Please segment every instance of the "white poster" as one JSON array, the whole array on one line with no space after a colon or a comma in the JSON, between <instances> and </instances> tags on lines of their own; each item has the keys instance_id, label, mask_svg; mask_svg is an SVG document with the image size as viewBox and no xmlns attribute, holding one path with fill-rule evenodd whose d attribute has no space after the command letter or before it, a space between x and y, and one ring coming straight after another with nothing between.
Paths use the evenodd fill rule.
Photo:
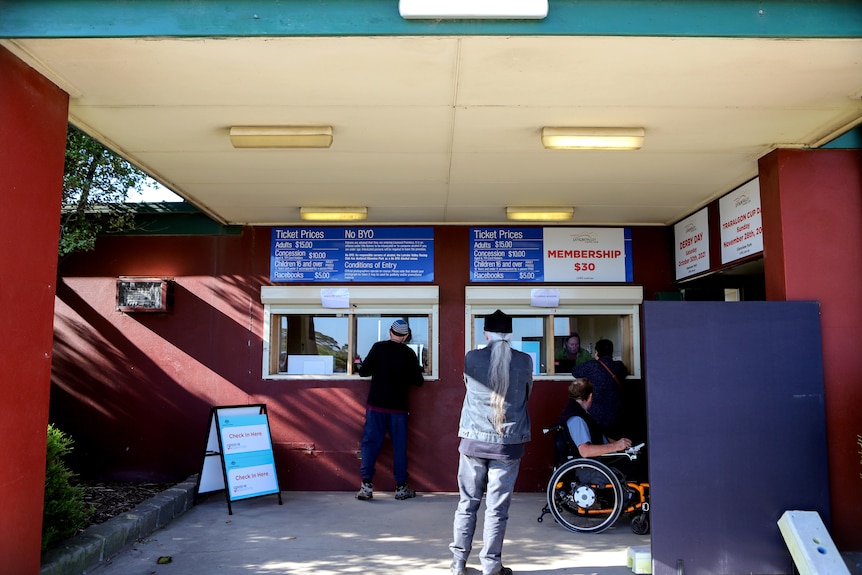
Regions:
<instances>
[{"instance_id":1,"label":"white poster","mask_svg":"<svg viewBox=\"0 0 862 575\"><path fill-rule=\"evenodd\" d=\"M226 471L228 478L228 487L231 500L235 500L277 492L279 488L273 463L266 463L259 465L230 468Z\"/></svg>"},{"instance_id":2,"label":"white poster","mask_svg":"<svg viewBox=\"0 0 862 575\"><path fill-rule=\"evenodd\" d=\"M268 429L265 421L263 424L256 425L236 426L227 427L222 429L222 443L225 454L233 454L270 449L271 444Z\"/></svg>"},{"instance_id":3,"label":"white poster","mask_svg":"<svg viewBox=\"0 0 862 575\"><path fill-rule=\"evenodd\" d=\"M709 263L708 209L704 208L681 221L674 226L676 280L682 279L709 270Z\"/></svg>"},{"instance_id":4,"label":"white poster","mask_svg":"<svg viewBox=\"0 0 862 575\"><path fill-rule=\"evenodd\" d=\"M621 228L544 228L544 282L620 282L631 281L627 275L626 260L625 229Z\"/></svg>"},{"instance_id":5,"label":"white poster","mask_svg":"<svg viewBox=\"0 0 862 575\"><path fill-rule=\"evenodd\" d=\"M763 251L762 219L760 198L759 179L756 178L719 199L720 236L721 240L721 262L725 264Z\"/></svg>"}]
</instances>

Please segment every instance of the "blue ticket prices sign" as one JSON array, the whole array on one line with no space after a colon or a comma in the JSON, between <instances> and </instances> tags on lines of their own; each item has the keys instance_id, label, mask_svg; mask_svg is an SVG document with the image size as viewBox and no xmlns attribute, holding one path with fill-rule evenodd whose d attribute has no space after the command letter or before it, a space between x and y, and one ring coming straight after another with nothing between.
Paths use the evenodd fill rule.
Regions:
<instances>
[{"instance_id":1,"label":"blue ticket prices sign","mask_svg":"<svg viewBox=\"0 0 862 575\"><path fill-rule=\"evenodd\" d=\"M471 281L502 281L506 282L533 281L542 281L544 275L543 260L543 230L539 228L472 228L471 233L472 242L471 257Z\"/></svg>"},{"instance_id":2,"label":"blue ticket prices sign","mask_svg":"<svg viewBox=\"0 0 862 575\"><path fill-rule=\"evenodd\" d=\"M630 228L472 228L471 233L471 282L633 282Z\"/></svg>"},{"instance_id":3,"label":"blue ticket prices sign","mask_svg":"<svg viewBox=\"0 0 862 575\"><path fill-rule=\"evenodd\" d=\"M260 415L231 416L218 419L221 437L228 493L230 500L236 500L270 494L279 492L267 416Z\"/></svg>"},{"instance_id":4,"label":"blue ticket prices sign","mask_svg":"<svg viewBox=\"0 0 862 575\"><path fill-rule=\"evenodd\" d=\"M270 265L270 281L275 282L432 282L434 278L433 228L353 228L320 228L273 228L272 233Z\"/></svg>"}]
</instances>

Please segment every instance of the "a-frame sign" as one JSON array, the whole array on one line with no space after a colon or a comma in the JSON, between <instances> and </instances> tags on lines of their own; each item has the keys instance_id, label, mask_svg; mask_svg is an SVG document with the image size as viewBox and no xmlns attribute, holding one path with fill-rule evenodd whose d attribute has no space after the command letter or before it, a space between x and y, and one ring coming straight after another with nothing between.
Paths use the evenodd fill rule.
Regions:
<instances>
[{"instance_id":1,"label":"a-frame sign","mask_svg":"<svg viewBox=\"0 0 862 575\"><path fill-rule=\"evenodd\" d=\"M229 514L232 514L231 502L277 493L279 506L282 501L275 465L271 436L265 404L232 406L215 406L211 409L206 448L196 488L195 495L218 490L225 490Z\"/></svg>"}]
</instances>

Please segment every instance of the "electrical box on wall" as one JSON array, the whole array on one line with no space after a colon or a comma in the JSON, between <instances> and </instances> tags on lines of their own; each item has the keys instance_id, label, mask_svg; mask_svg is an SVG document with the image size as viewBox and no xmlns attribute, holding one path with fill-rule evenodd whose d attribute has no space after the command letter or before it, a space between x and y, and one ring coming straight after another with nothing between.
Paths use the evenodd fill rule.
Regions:
<instances>
[{"instance_id":1,"label":"electrical box on wall","mask_svg":"<svg viewBox=\"0 0 862 575\"><path fill-rule=\"evenodd\" d=\"M166 312L169 304L169 280L165 278L139 277L119 277L117 281L117 310L123 312Z\"/></svg>"}]
</instances>

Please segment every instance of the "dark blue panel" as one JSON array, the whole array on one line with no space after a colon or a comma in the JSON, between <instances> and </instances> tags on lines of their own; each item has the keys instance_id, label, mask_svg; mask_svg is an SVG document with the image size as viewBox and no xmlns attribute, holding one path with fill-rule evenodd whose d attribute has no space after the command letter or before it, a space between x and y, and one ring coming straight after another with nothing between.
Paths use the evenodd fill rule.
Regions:
<instances>
[{"instance_id":1,"label":"dark blue panel","mask_svg":"<svg viewBox=\"0 0 862 575\"><path fill-rule=\"evenodd\" d=\"M653 574L675 575L681 559L685 573L733 574L738 573L790 573L792 564L776 523L785 509L816 510L829 526L829 506L822 357L818 303L806 302L644 302L644 327L650 461Z\"/></svg>"}]
</instances>

